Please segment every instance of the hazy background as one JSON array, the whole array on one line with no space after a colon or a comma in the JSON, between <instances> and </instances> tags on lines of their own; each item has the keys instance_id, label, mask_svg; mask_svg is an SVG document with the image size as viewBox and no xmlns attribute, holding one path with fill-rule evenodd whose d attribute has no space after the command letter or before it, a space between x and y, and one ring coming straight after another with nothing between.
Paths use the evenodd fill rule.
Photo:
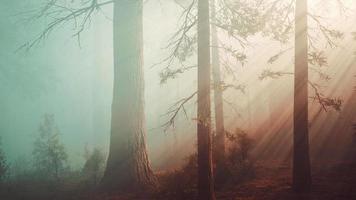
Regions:
<instances>
[{"instance_id":1,"label":"hazy background","mask_svg":"<svg viewBox=\"0 0 356 200\"><path fill-rule=\"evenodd\" d=\"M112 95L112 72L113 68L112 41L112 27L111 23L112 7L107 5L103 13L98 13L88 29L81 35L80 46L76 38L71 37L73 31L71 26L64 26L57 29L43 42L29 51L22 50L17 51L23 44L35 38L46 26L46 20L34 21L27 20L32 14L24 13L37 8L42 3L38 0L26 1L4 1L0 7L0 23L1 27L0 38L0 86L1 96L0 111L1 115L0 126L0 133L3 141L4 149L10 161L20 156L30 156L32 151L32 144L43 116L47 113L55 115L56 122L61 132L63 141L69 153L71 164L82 164L85 143L91 148L96 146L106 151L108 147L110 126L110 110ZM144 30L146 93L146 114L148 133L148 144L150 152L160 150L162 143L170 146L174 143L172 134L164 134L160 127L164 121L161 116L165 113L169 105L175 102L181 91L185 89L178 83L173 82L161 87L159 83L159 68L150 68L154 63L159 62L165 52L163 48L177 25L177 17L180 11L173 3L167 2L163 4L156 1L145 2L144 25Z\"/></svg>"},{"instance_id":2,"label":"hazy background","mask_svg":"<svg viewBox=\"0 0 356 200\"><path fill-rule=\"evenodd\" d=\"M90 148L98 147L107 152L110 132L110 110L112 95L112 76L113 64L112 47L111 6L107 6L102 13L96 15L89 28L81 35L80 46L76 38L71 37L74 27L66 26L58 28L42 43L29 51L17 50L20 46L34 38L46 27L46 19L38 21L28 21L29 14L24 13L38 7L42 0L9 0L2 2L0 8L0 134L5 152L9 160L13 161L20 157L30 159L34 137L37 133L39 124L46 113L53 114L62 135L62 140L69 154L69 161L74 168L83 165L85 144ZM145 3L144 14L144 55L146 87L146 117L148 133L148 151L154 167L169 165L168 161L174 164L190 154L195 144L194 101L188 106L191 119L186 119L182 114L178 119L176 128L165 133L161 127L167 118L163 116L169 107L179 99L189 95L196 90L195 69L164 85L160 85L159 72L162 67L151 67L169 53L164 48L167 41L177 27L180 10L172 1L158 1L150 0ZM246 93L242 94L238 91L229 91L224 95L227 100L234 103L238 113L230 105L225 105L227 128L231 130L240 127L256 135L266 133L270 130L260 131L268 127L286 126L283 141L287 140L290 135L293 83L292 77L283 77L277 80L259 81L258 76L265 69L273 69L293 72L293 51L289 51L278 61L272 65L266 63L269 57L286 47L258 36L251 38L251 46L245 50L249 61L245 66L234 65L240 83L246 84ZM324 11L332 22L331 25L342 29L346 35L339 48L332 50L325 49L329 58L329 66L327 70L333 79L327 85L324 93L343 98L349 107L339 113L333 112L324 113L316 126L314 135L317 139L329 137L332 128L322 125L335 123L344 117L343 125L349 127L355 118L355 114L341 114L356 108L350 98L353 93L355 66L355 44L350 33L356 30L354 12L349 12L345 17L332 18L337 12L333 9ZM355 9L355 2L347 1L350 8ZM314 113L319 107L314 103L315 107L311 109ZM316 146L320 149L324 148L321 142ZM348 128L346 132L350 135L352 130ZM346 136L343 141L348 140Z\"/></svg>"}]
</instances>

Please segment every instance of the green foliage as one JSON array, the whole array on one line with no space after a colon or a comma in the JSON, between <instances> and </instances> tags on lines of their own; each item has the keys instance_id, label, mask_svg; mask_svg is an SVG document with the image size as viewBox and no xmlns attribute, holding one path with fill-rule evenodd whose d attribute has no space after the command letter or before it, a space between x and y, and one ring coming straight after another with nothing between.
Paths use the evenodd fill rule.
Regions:
<instances>
[{"instance_id":1,"label":"green foliage","mask_svg":"<svg viewBox=\"0 0 356 200\"><path fill-rule=\"evenodd\" d=\"M91 152L90 153L87 149L86 152L86 156L85 154L86 160L86 161L82 170L82 173L86 180L92 185L96 185L102 176L104 172L105 160L105 156L103 152L97 148L96 148Z\"/></svg>"},{"instance_id":2,"label":"green foliage","mask_svg":"<svg viewBox=\"0 0 356 200\"><path fill-rule=\"evenodd\" d=\"M67 154L63 145L60 140L60 133L58 129L55 124L54 116L46 114L43 121L39 127L39 134L36 140L35 140L33 153L35 168L37 170L45 177L52 179L59 180L61 174L64 170L67 164Z\"/></svg>"}]
</instances>

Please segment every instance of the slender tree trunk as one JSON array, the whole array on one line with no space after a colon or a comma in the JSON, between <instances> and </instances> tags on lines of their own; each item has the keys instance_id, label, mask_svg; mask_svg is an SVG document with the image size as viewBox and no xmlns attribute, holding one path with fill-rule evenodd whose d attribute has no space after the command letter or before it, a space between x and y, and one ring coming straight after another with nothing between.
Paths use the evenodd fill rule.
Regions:
<instances>
[{"instance_id":1,"label":"slender tree trunk","mask_svg":"<svg viewBox=\"0 0 356 200\"><path fill-rule=\"evenodd\" d=\"M308 116L308 56L307 13L307 0L296 0L295 41L295 67L294 100L294 144L293 167L293 189L297 192L306 192L310 191L311 183L311 175L309 151Z\"/></svg>"},{"instance_id":2,"label":"slender tree trunk","mask_svg":"<svg viewBox=\"0 0 356 200\"><path fill-rule=\"evenodd\" d=\"M212 50L211 48L212 54L212 69L214 85L214 96L215 118L216 134L215 141L214 158L216 161L216 173L218 179L223 174L225 166L225 134L224 123L223 100L223 96L221 76L219 55L219 51L218 46L219 46L217 30L216 25L211 25ZM216 21L216 13L215 0L211 0L211 19L214 24Z\"/></svg>"},{"instance_id":3,"label":"slender tree trunk","mask_svg":"<svg viewBox=\"0 0 356 200\"><path fill-rule=\"evenodd\" d=\"M211 122L210 97L210 73L211 75L210 66L210 40L209 5L209 0L199 0L198 3L198 109L197 113L198 117L197 131L198 147L198 200L215 200L212 161Z\"/></svg>"},{"instance_id":4,"label":"slender tree trunk","mask_svg":"<svg viewBox=\"0 0 356 200\"><path fill-rule=\"evenodd\" d=\"M151 169L146 150L146 133L144 109L144 86L143 63L143 30L142 18L143 0L114 0L113 34L114 40L114 86L112 108L110 150L105 173L102 181L104 188L108 189L123 190L136 190L147 189L155 184L155 179Z\"/></svg>"}]
</instances>

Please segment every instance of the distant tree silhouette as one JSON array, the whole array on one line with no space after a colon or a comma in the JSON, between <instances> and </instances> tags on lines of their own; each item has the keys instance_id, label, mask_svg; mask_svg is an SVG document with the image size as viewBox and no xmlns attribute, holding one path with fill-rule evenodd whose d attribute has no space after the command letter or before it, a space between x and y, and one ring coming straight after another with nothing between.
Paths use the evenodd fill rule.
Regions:
<instances>
[{"instance_id":1,"label":"distant tree silhouette","mask_svg":"<svg viewBox=\"0 0 356 200\"><path fill-rule=\"evenodd\" d=\"M39 127L39 134L36 139L34 143L33 155L34 159L35 169L43 175L43 177L54 179L58 181L60 179L61 175L67 164L67 154L63 145L60 140L60 133L55 123L54 115L46 114L42 122Z\"/></svg>"},{"instance_id":2,"label":"distant tree silhouette","mask_svg":"<svg viewBox=\"0 0 356 200\"><path fill-rule=\"evenodd\" d=\"M7 174L9 167L7 163L7 161L4 153L2 148L1 137L0 138L0 183L4 180Z\"/></svg>"},{"instance_id":3,"label":"distant tree silhouette","mask_svg":"<svg viewBox=\"0 0 356 200\"><path fill-rule=\"evenodd\" d=\"M219 41L217 27L213 24L211 26L211 47L212 45L211 51L212 55L211 59L212 71L213 83L214 99L215 127L214 147L213 153L216 164L216 179L217 181L224 172L225 168L225 139L224 116L223 93L223 87L222 83L223 83L221 75L221 69L219 51ZM211 0L211 19L212 23L217 23L216 22L216 0Z\"/></svg>"},{"instance_id":4,"label":"distant tree silhouette","mask_svg":"<svg viewBox=\"0 0 356 200\"><path fill-rule=\"evenodd\" d=\"M87 152L86 159L86 161L83 167L82 172L85 177L86 178L87 178L90 183L90 184L94 185L94 186L98 184L103 174L105 167L105 156L102 151L97 148L93 148L95 149L91 152Z\"/></svg>"}]
</instances>

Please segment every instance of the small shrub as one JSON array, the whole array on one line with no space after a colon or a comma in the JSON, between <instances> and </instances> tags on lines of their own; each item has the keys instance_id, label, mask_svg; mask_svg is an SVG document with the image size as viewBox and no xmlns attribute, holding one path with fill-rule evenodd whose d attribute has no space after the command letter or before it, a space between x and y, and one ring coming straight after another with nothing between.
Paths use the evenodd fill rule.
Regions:
<instances>
[{"instance_id":1,"label":"small shrub","mask_svg":"<svg viewBox=\"0 0 356 200\"><path fill-rule=\"evenodd\" d=\"M0 141L0 183L2 183L5 179L8 173L8 167L6 158L4 153L1 147L1 139Z\"/></svg>"},{"instance_id":2,"label":"small shrub","mask_svg":"<svg viewBox=\"0 0 356 200\"><path fill-rule=\"evenodd\" d=\"M87 182L91 185L97 185L98 182L101 178L103 176L105 163L105 156L103 152L97 148L95 148L91 153L87 151L86 154L86 161L82 170L82 173Z\"/></svg>"},{"instance_id":3,"label":"small shrub","mask_svg":"<svg viewBox=\"0 0 356 200\"><path fill-rule=\"evenodd\" d=\"M230 176L234 182L242 182L251 178L255 176L255 169L254 164L250 157L250 153L252 149L254 142L248 135L247 133L240 129L236 129L234 133L227 133L227 138L229 142L229 148L227 154L227 169Z\"/></svg>"},{"instance_id":4,"label":"small shrub","mask_svg":"<svg viewBox=\"0 0 356 200\"><path fill-rule=\"evenodd\" d=\"M171 171L173 172L168 172L160 176L161 181L160 179L161 184L160 193L165 195L174 196L178 198L176 199L187 199L187 197L192 196L192 195L195 191L197 186L197 156L198 155L194 154L190 156L189 156L185 165L181 168L177 170Z\"/></svg>"},{"instance_id":5,"label":"small shrub","mask_svg":"<svg viewBox=\"0 0 356 200\"><path fill-rule=\"evenodd\" d=\"M23 156L20 156L13 161L11 165L11 180L15 182L19 182L27 180L32 179L31 174L33 174L33 173L29 167L30 165L31 167L31 162L28 160L26 156L22 155Z\"/></svg>"}]
</instances>

